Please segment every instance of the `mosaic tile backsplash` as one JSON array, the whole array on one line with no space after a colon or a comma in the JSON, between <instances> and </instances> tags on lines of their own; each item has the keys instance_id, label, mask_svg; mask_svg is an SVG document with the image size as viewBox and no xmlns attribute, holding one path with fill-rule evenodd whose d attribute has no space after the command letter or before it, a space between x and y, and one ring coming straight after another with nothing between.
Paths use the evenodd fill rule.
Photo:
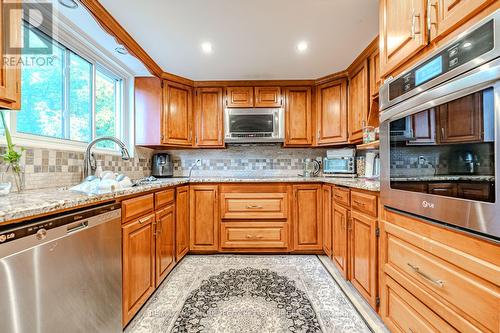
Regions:
<instances>
[{"instance_id":1,"label":"mosaic tile backsplash","mask_svg":"<svg viewBox=\"0 0 500 333\"><path fill-rule=\"evenodd\" d=\"M80 183L82 177L84 153L82 152L51 150L40 148L25 148L21 162L25 170L26 189L35 189L53 187L61 187L74 185ZM141 178L145 176L149 176L151 172L151 158L154 151L146 148L136 147L134 158L128 161L122 160L120 156L104 154L96 154L97 161L101 163L103 170L111 170L118 173L123 173L134 179ZM0 154L5 153L5 147L0 147ZM3 170L4 166L0 160L0 170Z\"/></svg>"}]
</instances>

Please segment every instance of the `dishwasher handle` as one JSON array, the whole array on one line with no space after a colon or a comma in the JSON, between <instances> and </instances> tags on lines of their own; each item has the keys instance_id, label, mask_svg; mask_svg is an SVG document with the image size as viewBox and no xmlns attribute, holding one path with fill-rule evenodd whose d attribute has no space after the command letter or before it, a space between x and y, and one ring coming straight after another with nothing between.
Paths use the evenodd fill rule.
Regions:
<instances>
[{"instance_id":1,"label":"dishwasher handle","mask_svg":"<svg viewBox=\"0 0 500 333\"><path fill-rule=\"evenodd\" d=\"M86 228L90 225L89 224L88 220L84 220L86 221L79 221L75 223L71 224L67 226L67 234L70 234Z\"/></svg>"}]
</instances>

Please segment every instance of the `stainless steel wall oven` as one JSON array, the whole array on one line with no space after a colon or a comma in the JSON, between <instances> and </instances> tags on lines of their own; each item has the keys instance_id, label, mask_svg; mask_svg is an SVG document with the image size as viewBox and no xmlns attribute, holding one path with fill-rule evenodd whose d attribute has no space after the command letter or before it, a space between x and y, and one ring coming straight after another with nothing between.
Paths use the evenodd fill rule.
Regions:
<instances>
[{"instance_id":1,"label":"stainless steel wall oven","mask_svg":"<svg viewBox=\"0 0 500 333\"><path fill-rule=\"evenodd\" d=\"M429 57L404 73L384 83L380 91L381 107L381 155L382 159L381 196L383 204L388 207L446 224L500 241L500 191L496 181L499 175L498 166L500 131L500 11L492 15L460 35L453 41L436 51Z\"/></svg>"}]
</instances>

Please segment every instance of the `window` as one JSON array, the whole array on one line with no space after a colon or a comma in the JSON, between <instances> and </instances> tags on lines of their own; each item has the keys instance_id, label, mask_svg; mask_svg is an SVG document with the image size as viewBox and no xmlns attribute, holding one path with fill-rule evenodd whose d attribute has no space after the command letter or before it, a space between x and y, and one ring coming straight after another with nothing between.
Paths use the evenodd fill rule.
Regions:
<instances>
[{"instance_id":1,"label":"window","mask_svg":"<svg viewBox=\"0 0 500 333\"><path fill-rule=\"evenodd\" d=\"M29 37L32 41L41 43L43 39L53 44L51 60L40 65L33 63L22 67L22 109L16 115L16 133L32 135L74 142L87 143L95 138L103 136L121 137L121 118L123 100L122 95L122 79L103 66L76 53L68 48L53 40L36 28L26 25ZM116 149L115 143L105 141L98 144L98 148Z\"/></svg>"}]
</instances>

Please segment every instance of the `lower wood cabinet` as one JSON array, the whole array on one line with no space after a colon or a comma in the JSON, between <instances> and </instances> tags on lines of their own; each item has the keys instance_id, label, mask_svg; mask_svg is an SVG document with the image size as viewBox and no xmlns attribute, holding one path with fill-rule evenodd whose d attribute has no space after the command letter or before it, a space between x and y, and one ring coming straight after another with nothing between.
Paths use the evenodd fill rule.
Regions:
<instances>
[{"instance_id":1,"label":"lower wood cabinet","mask_svg":"<svg viewBox=\"0 0 500 333\"><path fill-rule=\"evenodd\" d=\"M332 220L332 258L334 263L344 278L344 280L348 278L348 222L350 213L348 208L346 208L338 203L334 203L333 207Z\"/></svg>"},{"instance_id":2,"label":"lower wood cabinet","mask_svg":"<svg viewBox=\"0 0 500 333\"><path fill-rule=\"evenodd\" d=\"M322 197L323 203L322 201L323 225L323 250L328 257L332 257L332 239L333 235L332 228L332 215L333 211L332 192L332 187L329 185L322 185Z\"/></svg>"},{"instance_id":3,"label":"lower wood cabinet","mask_svg":"<svg viewBox=\"0 0 500 333\"><path fill-rule=\"evenodd\" d=\"M353 285L370 304L373 308L377 308L377 230L377 219L352 210L349 226L350 236L350 273L349 279Z\"/></svg>"},{"instance_id":4,"label":"lower wood cabinet","mask_svg":"<svg viewBox=\"0 0 500 333\"><path fill-rule=\"evenodd\" d=\"M321 207L322 202L321 189L321 185L317 184L309 184L305 185L293 185L293 199L294 203L293 212L294 234L294 251L321 251L323 248L322 220Z\"/></svg>"},{"instance_id":5,"label":"lower wood cabinet","mask_svg":"<svg viewBox=\"0 0 500 333\"><path fill-rule=\"evenodd\" d=\"M173 204L156 212L155 240L156 258L155 272L156 272L155 286L158 287L168 274L173 268L175 264L175 209Z\"/></svg>"},{"instance_id":6,"label":"lower wood cabinet","mask_svg":"<svg viewBox=\"0 0 500 333\"><path fill-rule=\"evenodd\" d=\"M218 196L218 185L191 185L189 197L190 199L190 212L189 216L190 222L190 251L217 251L219 246L218 236L219 232Z\"/></svg>"},{"instance_id":7,"label":"lower wood cabinet","mask_svg":"<svg viewBox=\"0 0 500 333\"><path fill-rule=\"evenodd\" d=\"M189 249L189 186L182 186L176 188L176 225L175 232L176 236L175 253L175 257L177 263L188 253Z\"/></svg>"},{"instance_id":8,"label":"lower wood cabinet","mask_svg":"<svg viewBox=\"0 0 500 333\"><path fill-rule=\"evenodd\" d=\"M257 250L264 251L288 251L289 230L288 229L288 222L270 221L246 222L239 221L229 222L221 222L221 250L229 249L234 250L252 250L252 252Z\"/></svg>"},{"instance_id":9,"label":"lower wood cabinet","mask_svg":"<svg viewBox=\"0 0 500 333\"><path fill-rule=\"evenodd\" d=\"M123 261L122 265L123 273L123 315L122 319L124 327L146 301L155 290L155 253L154 228L155 214L152 213L132 221L122 226L122 253Z\"/></svg>"}]
</instances>

